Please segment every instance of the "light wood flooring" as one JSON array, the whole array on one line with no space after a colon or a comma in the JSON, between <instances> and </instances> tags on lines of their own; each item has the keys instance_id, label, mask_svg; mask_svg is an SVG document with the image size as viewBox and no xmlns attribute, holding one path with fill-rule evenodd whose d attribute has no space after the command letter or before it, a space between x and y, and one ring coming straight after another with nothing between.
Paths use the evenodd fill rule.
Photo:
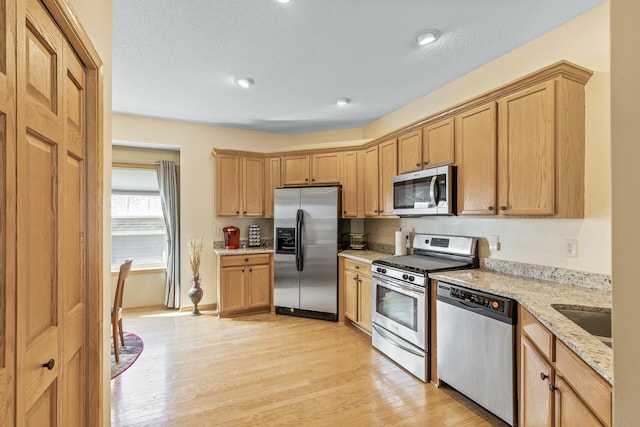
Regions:
<instances>
[{"instance_id":1,"label":"light wood flooring","mask_svg":"<svg viewBox=\"0 0 640 427\"><path fill-rule=\"evenodd\" d=\"M453 390L422 383L371 347L370 337L351 326L337 323L264 313L231 319L219 319L210 312L197 317L171 311L130 311L123 320L124 330L138 334L144 341L144 351L132 367L111 382L111 418L113 426L388 426L394 425L419 426L506 426L500 420Z\"/></svg>"}]
</instances>

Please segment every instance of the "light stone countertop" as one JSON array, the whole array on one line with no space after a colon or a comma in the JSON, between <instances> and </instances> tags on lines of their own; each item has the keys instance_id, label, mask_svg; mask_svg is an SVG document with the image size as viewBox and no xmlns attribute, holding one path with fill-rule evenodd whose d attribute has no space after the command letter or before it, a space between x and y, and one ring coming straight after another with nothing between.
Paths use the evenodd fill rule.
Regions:
<instances>
[{"instance_id":1,"label":"light stone countertop","mask_svg":"<svg viewBox=\"0 0 640 427\"><path fill-rule=\"evenodd\" d=\"M535 317L555 335L562 342L570 348L609 383L613 385L613 350L593 336L555 310L551 305L578 306L611 309L612 305L612 295L610 291L595 289L515 276L484 270L465 270L451 271L429 274L430 278L514 299Z\"/></svg>"},{"instance_id":2,"label":"light stone countertop","mask_svg":"<svg viewBox=\"0 0 640 427\"><path fill-rule=\"evenodd\" d=\"M388 257L392 256L391 254L387 254L379 252L368 250L353 250L351 249L342 251L337 255L356 261L370 264L376 259Z\"/></svg>"},{"instance_id":3,"label":"light stone countertop","mask_svg":"<svg viewBox=\"0 0 640 427\"><path fill-rule=\"evenodd\" d=\"M272 253L274 252L273 248L263 247L245 247L247 248L231 249L217 248L213 250L217 255L221 256L228 255L246 255L266 253Z\"/></svg>"}]
</instances>

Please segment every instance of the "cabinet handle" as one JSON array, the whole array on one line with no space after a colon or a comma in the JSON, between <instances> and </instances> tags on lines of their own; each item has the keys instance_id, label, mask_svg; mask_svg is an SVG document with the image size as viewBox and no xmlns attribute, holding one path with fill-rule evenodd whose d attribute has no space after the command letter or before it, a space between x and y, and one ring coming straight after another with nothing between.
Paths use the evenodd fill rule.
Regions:
<instances>
[{"instance_id":1,"label":"cabinet handle","mask_svg":"<svg viewBox=\"0 0 640 427\"><path fill-rule=\"evenodd\" d=\"M305 178L305 182L308 182L309 181L308 178Z\"/></svg>"},{"instance_id":2,"label":"cabinet handle","mask_svg":"<svg viewBox=\"0 0 640 427\"><path fill-rule=\"evenodd\" d=\"M314 179L313 177L312 182L315 182L315 178Z\"/></svg>"},{"instance_id":3,"label":"cabinet handle","mask_svg":"<svg viewBox=\"0 0 640 427\"><path fill-rule=\"evenodd\" d=\"M252 268L251 269L250 267L249 272L252 272Z\"/></svg>"},{"instance_id":4,"label":"cabinet handle","mask_svg":"<svg viewBox=\"0 0 640 427\"><path fill-rule=\"evenodd\" d=\"M494 209L494 207L493 206L489 206L487 209L490 211L493 211Z\"/></svg>"},{"instance_id":5,"label":"cabinet handle","mask_svg":"<svg viewBox=\"0 0 640 427\"><path fill-rule=\"evenodd\" d=\"M356 275L355 277L354 275L353 280L357 282L358 281L358 277Z\"/></svg>"},{"instance_id":6,"label":"cabinet handle","mask_svg":"<svg viewBox=\"0 0 640 427\"><path fill-rule=\"evenodd\" d=\"M540 378L541 380L545 380L545 379L549 378L549 376L544 374L542 371L540 374Z\"/></svg>"},{"instance_id":7,"label":"cabinet handle","mask_svg":"<svg viewBox=\"0 0 640 427\"><path fill-rule=\"evenodd\" d=\"M50 359L49 361L43 364L42 365L43 368L46 368L51 371L54 367L55 365L55 361L54 359Z\"/></svg>"},{"instance_id":8,"label":"cabinet handle","mask_svg":"<svg viewBox=\"0 0 640 427\"><path fill-rule=\"evenodd\" d=\"M422 164L427 165L430 163L428 161L423 161L425 162Z\"/></svg>"},{"instance_id":9,"label":"cabinet handle","mask_svg":"<svg viewBox=\"0 0 640 427\"><path fill-rule=\"evenodd\" d=\"M548 387L550 392L555 392L553 391L557 390L557 387L556 387L551 384L550 383Z\"/></svg>"},{"instance_id":10,"label":"cabinet handle","mask_svg":"<svg viewBox=\"0 0 640 427\"><path fill-rule=\"evenodd\" d=\"M239 214L239 211L236 211L236 214Z\"/></svg>"},{"instance_id":11,"label":"cabinet handle","mask_svg":"<svg viewBox=\"0 0 640 427\"><path fill-rule=\"evenodd\" d=\"M416 163L416 167L420 167L421 166L420 163Z\"/></svg>"},{"instance_id":12,"label":"cabinet handle","mask_svg":"<svg viewBox=\"0 0 640 427\"><path fill-rule=\"evenodd\" d=\"M241 272L245 272L245 271L244 267L241 271Z\"/></svg>"},{"instance_id":13,"label":"cabinet handle","mask_svg":"<svg viewBox=\"0 0 640 427\"><path fill-rule=\"evenodd\" d=\"M359 269L359 266L357 265L356 264L355 269Z\"/></svg>"},{"instance_id":14,"label":"cabinet handle","mask_svg":"<svg viewBox=\"0 0 640 427\"><path fill-rule=\"evenodd\" d=\"M248 262L248 259L246 258L245 257L244 262Z\"/></svg>"},{"instance_id":15,"label":"cabinet handle","mask_svg":"<svg viewBox=\"0 0 640 427\"><path fill-rule=\"evenodd\" d=\"M502 206L501 205L500 210L505 211L507 210L507 207L506 206Z\"/></svg>"}]
</instances>

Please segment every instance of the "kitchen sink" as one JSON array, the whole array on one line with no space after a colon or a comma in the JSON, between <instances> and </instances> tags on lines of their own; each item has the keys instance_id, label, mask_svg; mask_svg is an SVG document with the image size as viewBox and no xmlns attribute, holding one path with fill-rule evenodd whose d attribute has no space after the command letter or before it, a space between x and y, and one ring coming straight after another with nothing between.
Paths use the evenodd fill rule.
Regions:
<instances>
[{"instance_id":1,"label":"kitchen sink","mask_svg":"<svg viewBox=\"0 0 640 427\"><path fill-rule=\"evenodd\" d=\"M551 305L554 309L594 336L609 347L612 347L612 343L611 310L607 308L577 306Z\"/></svg>"}]
</instances>

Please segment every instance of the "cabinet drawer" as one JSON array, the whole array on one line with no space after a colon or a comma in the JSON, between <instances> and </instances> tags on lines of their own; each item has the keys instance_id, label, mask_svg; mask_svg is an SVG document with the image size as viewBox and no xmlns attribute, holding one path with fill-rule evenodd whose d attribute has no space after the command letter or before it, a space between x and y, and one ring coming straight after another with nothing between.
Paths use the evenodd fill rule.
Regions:
<instances>
[{"instance_id":1,"label":"cabinet drawer","mask_svg":"<svg viewBox=\"0 0 640 427\"><path fill-rule=\"evenodd\" d=\"M572 351L561 342L557 340L556 345L556 365L557 375L563 377L597 416L607 425L611 425L612 411L612 390L611 385L607 382Z\"/></svg>"},{"instance_id":2,"label":"cabinet drawer","mask_svg":"<svg viewBox=\"0 0 640 427\"><path fill-rule=\"evenodd\" d=\"M370 264L358 262L350 259L344 258L344 266L345 270L350 270L355 271L361 275L371 277L371 266Z\"/></svg>"},{"instance_id":3,"label":"cabinet drawer","mask_svg":"<svg viewBox=\"0 0 640 427\"><path fill-rule=\"evenodd\" d=\"M550 361L554 361L554 344L555 336L525 309L521 308L520 312L521 326L522 333L528 337L532 343L536 345L543 355Z\"/></svg>"},{"instance_id":4,"label":"cabinet drawer","mask_svg":"<svg viewBox=\"0 0 640 427\"><path fill-rule=\"evenodd\" d=\"M245 265L270 264L270 254L266 253L265 254L247 255L225 255L220 257L220 267Z\"/></svg>"}]
</instances>

